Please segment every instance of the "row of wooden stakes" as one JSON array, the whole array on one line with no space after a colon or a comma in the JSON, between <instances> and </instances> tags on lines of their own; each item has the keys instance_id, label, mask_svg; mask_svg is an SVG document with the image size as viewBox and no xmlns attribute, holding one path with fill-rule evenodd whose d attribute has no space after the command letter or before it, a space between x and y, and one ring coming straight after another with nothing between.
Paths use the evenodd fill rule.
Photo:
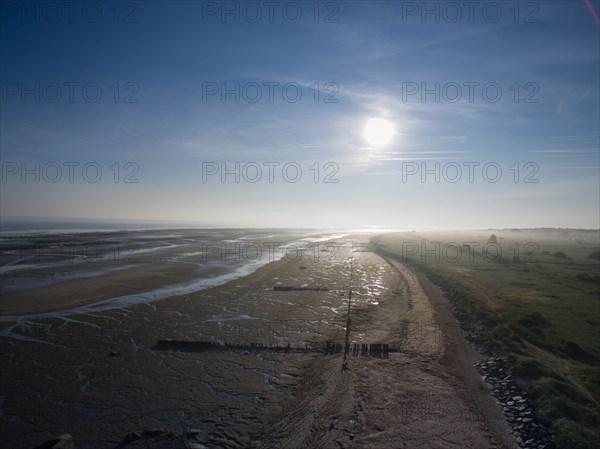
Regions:
<instances>
[{"instance_id":1,"label":"row of wooden stakes","mask_svg":"<svg viewBox=\"0 0 600 449\"><path fill-rule=\"evenodd\" d=\"M224 351L240 351L252 353L256 353L264 351L275 352L285 352L304 353L308 351L313 352L321 352L325 355L334 355L344 353L349 356L356 356L382 358L388 358L390 352L395 352L390 349L388 344L376 343L377 344L355 343L346 345L342 343L329 341L321 348L315 348L308 345L302 347L287 345L266 345L259 343L245 343L241 344L223 343L208 341L158 340L156 344L152 349L157 350L167 350L189 352Z\"/></svg>"}]
</instances>

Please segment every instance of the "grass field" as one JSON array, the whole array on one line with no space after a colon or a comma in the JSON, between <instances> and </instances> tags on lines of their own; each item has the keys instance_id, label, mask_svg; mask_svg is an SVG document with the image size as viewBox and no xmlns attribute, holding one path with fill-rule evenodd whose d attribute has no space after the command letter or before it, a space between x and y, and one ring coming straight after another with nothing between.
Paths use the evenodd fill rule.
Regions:
<instances>
[{"instance_id":1,"label":"grass field","mask_svg":"<svg viewBox=\"0 0 600 449\"><path fill-rule=\"evenodd\" d=\"M425 273L447 293L457 316L466 328L473 329L476 342L487 350L507 357L515 376L536 400L542 414L552 422L557 445L566 449L600 447L600 351L600 261L599 256L600 236L598 231L562 229L541 229L537 230L506 230L390 233L373 238L371 243L379 253L395 257Z\"/></svg>"}]
</instances>

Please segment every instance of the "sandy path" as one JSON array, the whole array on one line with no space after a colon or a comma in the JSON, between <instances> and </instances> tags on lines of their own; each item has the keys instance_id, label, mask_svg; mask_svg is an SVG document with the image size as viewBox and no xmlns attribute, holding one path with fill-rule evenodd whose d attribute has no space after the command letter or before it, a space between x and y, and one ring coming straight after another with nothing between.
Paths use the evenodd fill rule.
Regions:
<instances>
[{"instance_id":1,"label":"sandy path","mask_svg":"<svg viewBox=\"0 0 600 449\"><path fill-rule=\"evenodd\" d=\"M398 262L385 260L371 253L361 253L358 263L383 266L394 274L392 279L388 274L387 292L378 307L366 315L361 312L360 303L356 305L351 330L353 341L378 342L387 343L401 352L390 354L390 359L356 358L349 360L349 370L343 372L341 358L320 357L305 373L305 381L289 403L287 415L273 426L269 435L256 445L262 448L286 447L343 448L440 448L471 448L475 449L511 447L512 438L499 410L470 363L478 356L466 343L440 291ZM360 298L360 286L356 286L357 294Z\"/></svg>"}]
</instances>

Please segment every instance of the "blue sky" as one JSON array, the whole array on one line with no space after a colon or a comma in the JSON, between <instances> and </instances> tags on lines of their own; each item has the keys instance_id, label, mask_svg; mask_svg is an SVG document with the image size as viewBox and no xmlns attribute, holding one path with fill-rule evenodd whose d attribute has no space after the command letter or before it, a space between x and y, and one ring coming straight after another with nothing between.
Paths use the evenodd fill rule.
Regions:
<instances>
[{"instance_id":1,"label":"blue sky","mask_svg":"<svg viewBox=\"0 0 600 449\"><path fill-rule=\"evenodd\" d=\"M229 226L273 226L439 228L528 227L599 227L600 96L598 1L525 2L459 2L274 2L271 18L266 2L122 2L116 11L114 2L81 2L70 12L66 3L4 2L0 12L1 142L2 177L1 216L126 220L178 220ZM396 131L388 144L376 148L362 132L370 118L386 119ZM235 172L238 163L239 171L221 178L221 167ZM262 178L252 184L257 167L262 169ZM73 182L69 182L68 165L72 167ZM273 182L269 182L269 167L273 167ZM220 171L209 176L207 167ZM236 93L222 94L222 87Z\"/></svg>"}]
</instances>

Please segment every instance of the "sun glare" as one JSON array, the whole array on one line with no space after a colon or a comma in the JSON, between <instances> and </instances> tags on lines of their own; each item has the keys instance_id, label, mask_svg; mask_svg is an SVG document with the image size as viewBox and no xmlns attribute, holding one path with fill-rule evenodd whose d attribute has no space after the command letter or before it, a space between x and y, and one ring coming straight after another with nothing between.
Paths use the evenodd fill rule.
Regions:
<instances>
[{"instance_id":1,"label":"sun glare","mask_svg":"<svg viewBox=\"0 0 600 449\"><path fill-rule=\"evenodd\" d=\"M387 120L379 118L373 118L368 120L364 130L363 135L369 144L376 147L381 147L389 143L395 134L395 131L393 123Z\"/></svg>"}]
</instances>

